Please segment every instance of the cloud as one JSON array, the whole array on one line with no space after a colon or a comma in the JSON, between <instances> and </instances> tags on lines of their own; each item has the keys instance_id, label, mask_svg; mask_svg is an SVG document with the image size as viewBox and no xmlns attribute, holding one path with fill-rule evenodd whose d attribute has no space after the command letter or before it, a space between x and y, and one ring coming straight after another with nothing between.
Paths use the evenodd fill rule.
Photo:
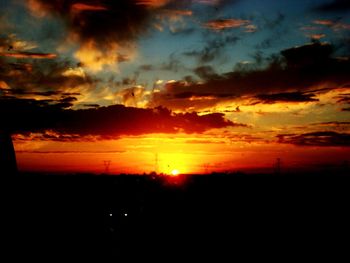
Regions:
<instances>
[{"instance_id":1,"label":"cloud","mask_svg":"<svg viewBox=\"0 0 350 263\"><path fill-rule=\"evenodd\" d=\"M196 113L174 113L167 109L162 107L151 109L130 108L120 105L104 107L75 110L64 109L61 104L63 102L53 102L24 99L8 98L0 98L0 114L3 116L0 128L9 130L13 133L25 134L36 133L43 133L50 131L64 135L97 136L105 138L116 138L123 135L137 135L153 133L166 133L170 134L181 133L202 133L209 130L229 127L242 126L225 119L223 114L218 113L201 116ZM72 99L67 99L68 102Z\"/></svg>"},{"instance_id":2,"label":"cloud","mask_svg":"<svg viewBox=\"0 0 350 263\"><path fill-rule=\"evenodd\" d=\"M326 37L326 34L308 34L307 36L309 37L313 40L321 40L321 39Z\"/></svg>"},{"instance_id":3,"label":"cloud","mask_svg":"<svg viewBox=\"0 0 350 263\"><path fill-rule=\"evenodd\" d=\"M346 125L346 126L350 125L350 122L345 122L334 121L330 122L325 122L312 124L314 125L329 126L339 126Z\"/></svg>"},{"instance_id":4,"label":"cloud","mask_svg":"<svg viewBox=\"0 0 350 263\"><path fill-rule=\"evenodd\" d=\"M236 19L217 19L215 20L211 20L203 24L204 27L215 31L219 31L232 28L240 28L248 25L252 22L248 20Z\"/></svg>"},{"instance_id":5,"label":"cloud","mask_svg":"<svg viewBox=\"0 0 350 263\"><path fill-rule=\"evenodd\" d=\"M14 53L0 53L0 56L13 58L20 59L52 59L57 58L57 54L51 53L43 53L25 52L16 52Z\"/></svg>"},{"instance_id":6,"label":"cloud","mask_svg":"<svg viewBox=\"0 0 350 263\"><path fill-rule=\"evenodd\" d=\"M258 103L271 104L281 102L314 102L319 100L314 98L315 94L311 93L293 92L285 92L287 93L283 93L265 94L258 95L254 98L258 101L252 103L256 104Z\"/></svg>"},{"instance_id":7,"label":"cloud","mask_svg":"<svg viewBox=\"0 0 350 263\"><path fill-rule=\"evenodd\" d=\"M188 9L193 3L208 4L212 4L218 8L221 7L232 1L186 1L164 0L120 0L116 1L102 0L82 0L78 1L72 0L54 0L50 1L42 0L26 0L28 7L34 15L43 18L53 17L61 19L65 24L68 31L67 37L70 42L79 44L78 50L75 54L75 57L80 60L85 67L95 71L100 71L106 66L110 68L119 63L130 59L135 52L135 41L152 29L152 25L158 25L158 28L162 28L161 24L166 20L171 32L186 32L186 24L182 18L188 16L192 16L192 11Z\"/></svg>"},{"instance_id":8,"label":"cloud","mask_svg":"<svg viewBox=\"0 0 350 263\"><path fill-rule=\"evenodd\" d=\"M97 89L99 80L90 76L80 67L76 67L65 61L51 60L31 60L28 62L9 62L7 58L3 60L0 55L0 81L1 85L0 96L15 96L19 98L44 99L42 98L49 99L58 100L64 97L70 96L72 94L79 97L86 96ZM79 103L80 101L74 102Z\"/></svg>"},{"instance_id":9,"label":"cloud","mask_svg":"<svg viewBox=\"0 0 350 263\"><path fill-rule=\"evenodd\" d=\"M110 43L109 48L101 50L94 41L90 41L85 43L81 45L80 49L75 53L75 57L80 61L82 67L88 67L92 72L96 72L100 71L105 68L112 68L118 63L124 62L130 60L130 56L132 53L132 51L126 52L129 55L124 55L120 53L121 49L116 43Z\"/></svg>"},{"instance_id":10,"label":"cloud","mask_svg":"<svg viewBox=\"0 0 350 263\"><path fill-rule=\"evenodd\" d=\"M193 32L193 28L188 28L184 17L191 17L193 13L189 8L194 4L212 5L219 10L229 3L237 2L235 1L206 1L144 0L120 0L116 1L102 0L82 0L78 1L74 0L54 0L50 1L42 0L26 0L27 6L31 10L32 14L43 19L53 18L57 18L63 21L68 32L66 37L69 43L78 44L78 49L75 54L75 57L80 60L85 67L94 71L99 71L103 69L114 69L113 67L119 63L131 59L136 52L136 42L141 36L145 35L155 28L162 30L166 25L173 34L183 33L187 34ZM255 30L252 26L245 30L250 32Z\"/></svg>"},{"instance_id":11,"label":"cloud","mask_svg":"<svg viewBox=\"0 0 350 263\"><path fill-rule=\"evenodd\" d=\"M125 106L130 107L144 107L147 102L148 96L150 92L145 90L145 88L140 86L134 86L136 87L127 88L117 92L116 95L117 99L119 99L119 103Z\"/></svg>"},{"instance_id":12,"label":"cloud","mask_svg":"<svg viewBox=\"0 0 350 263\"><path fill-rule=\"evenodd\" d=\"M159 68L161 70L175 72L177 72L181 70L186 69L182 62L175 54L176 53L172 53L169 57L168 61L161 64Z\"/></svg>"},{"instance_id":13,"label":"cloud","mask_svg":"<svg viewBox=\"0 0 350 263\"><path fill-rule=\"evenodd\" d=\"M37 44L33 42L22 40L17 38L16 35L12 34L4 37L0 37L0 53L19 52L23 52L31 50L35 48L37 48Z\"/></svg>"},{"instance_id":14,"label":"cloud","mask_svg":"<svg viewBox=\"0 0 350 263\"><path fill-rule=\"evenodd\" d=\"M84 0L78 2L71 0L66 0L62 1L58 0L49 1L41 0L28 0L28 5L34 14L39 13L44 11L45 15L54 15L64 20L69 30L79 41L86 42L93 41L104 46L107 43L128 41L136 38L143 29L143 24L147 19L149 11L140 1L132 1L124 0L114 1L98 0L94 1ZM146 3L151 1L142 1Z\"/></svg>"},{"instance_id":15,"label":"cloud","mask_svg":"<svg viewBox=\"0 0 350 263\"><path fill-rule=\"evenodd\" d=\"M317 25L328 27L334 30L334 31L349 30L350 30L350 24L339 22L341 21L325 20L314 20L313 23Z\"/></svg>"},{"instance_id":16,"label":"cloud","mask_svg":"<svg viewBox=\"0 0 350 263\"><path fill-rule=\"evenodd\" d=\"M339 94L335 97L333 98L337 100L335 101L340 104L349 104L350 106L350 94L348 93L341 93Z\"/></svg>"},{"instance_id":17,"label":"cloud","mask_svg":"<svg viewBox=\"0 0 350 263\"><path fill-rule=\"evenodd\" d=\"M169 30L172 34L189 33L193 32L193 29L188 27L185 17L192 17L193 13L193 11L192 10L184 9L162 9L156 17L157 17L157 21L155 22L154 27L160 31L164 31L164 28L168 28Z\"/></svg>"},{"instance_id":18,"label":"cloud","mask_svg":"<svg viewBox=\"0 0 350 263\"><path fill-rule=\"evenodd\" d=\"M219 75L212 72L210 68L200 68L195 69L195 73L201 77L202 81L198 82L178 81L168 82L160 92L154 94L153 99L150 103L151 106L165 105L169 108L174 109L198 109L204 106L214 106L224 100L239 98L243 96L258 99L262 102L272 103L273 101L282 102L295 102L316 101L312 92L322 86L329 89L341 87L350 81L350 60L343 58L341 59L332 57L333 51L333 46L326 43L314 43L285 50L281 52L279 56L275 56L267 61L268 63L265 68L261 68L254 64L247 65L247 67L239 68L231 72Z\"/></svg>"},{"instance_id":19,"label":"cloud","mask_svg":"<svg viewBox=\"0 0 350 263\"><path fill-rule=\"evenodd\" d=\"M269 32L267 37L264 39L259 43L255 45L257 49L266 49L270 48L274 45L276 45L281 42L284 36L289 34L289 30L287 26L283 26L286 20L286 15L282 13L278 13L277 15L271 17L271 16L266 17L265 15L262 15L262 17L256 17L255 19L257 24L258 22L260 30L261 31ZM255 31L257 30L256 28Z\"/></svg>"},{"instance_id":20,"label":"cloud","mask_svg":"<svg viewBox=\"0 0 350 263\"><path fill-rule=\"evenodd\" d=\"M205 80L209 80L217 78L221 78L220 77L211 66L201 66L194 69L195 74L198 75L201 79Z\"/></svg>"},{"instance_id":21,"label":"cloud","mask_svg":"<svg viewBox=\"0 0 350 263\"><path fill-rule=\"evenodd\" d=\"M94 0L96 1L84 0L79 1L71 0L54 0L50 1L42 0L27 0L28 6L32 13L40 17L46 17L50 16L57 17L64 21L68 32L68 38L73 42L80 43L80 48L75 56L82 61L85 66L95 71L103 69L103 65L117 64L122 60L119 58L129 56L123 52L130 51L133 43L138 37L146 32L149 27L152 13L158 12L158 8L167 4L171 1L147 1L125 0L112 1L104 0ZM88 60L85 58L87 53Z\"/></svg>"},{"instance_id":22,"label":"cloud","mask_svg":"<svg viewBox=\"0 0 350 263\"><path fill-rule=\"evenodd\" d=\"M347 12L350 8L350 2L347 0L333 0L332 2L320 5L315 8L316 11L323 12Z\"/></svg>"},{"instance_id":23,"label":"cloud","mask_svg":"<svg viewBox=\"0 0 350 263\"><path fill-rule=\"evenodd\" d=\"M325 122L311 123L310 124L294 127L295 129L303 132L308 131L309 133L314 132L322 131L324 132L328 131L332 132L345 133L349 133L350 131L350 122L346 121L329 121Z\"/></svg>"},{"instance_id":24,"label":"cloud","mask_svg":"<svg viewBox=\"0 0 350 263\"><path fill-rule=\"evenodd\" d=\"M215 39L211 39L206 41L204 47L201 49L194 50L183 52L183 55L188 57L192 57L196 59L197 59L200 64L208 63L218 59L222 56L225 51L225 47L228 45L233 45L237 43L240 39L240 38L236 36L231 35L229 36L216 37Z\"/></svg>"},{"instance_id":25,"label":"cloud","mask_svg":"<svg viewBox=\"0 0 350 263\"><path fill-rule=\"evenodd\" d=\"M157 7L161 7L169 3L170 2L172 1L170 0L135 0L136 5L147 6L156 8Z\"/></svg>"},{"instance_id":26,"label":"cloud","mask_svg":"<svg viewBox=\"0 0 350 263\"><path fill-rule=\"evenodd\" d=\"M93 5L82 3L76 3L71 6L71 10L74 12L92 11L105 11L109 10L104 6L100 5Z\"/></svg>"},{"instance_id":27,"label":"cloud","mask_svg":"<svg viewBox=\"0 0 350 263\"><path fill-rule=\"evenodd\" d=\"M329 131L321 131L317 132L307 133L298 135L292 134L294 135L278 135L278 142L285 144L291 144L299 146L315 146L328 147L332 146L337 147L350 147L350 133L340 133Z\"/></svg>"}]
</instances>

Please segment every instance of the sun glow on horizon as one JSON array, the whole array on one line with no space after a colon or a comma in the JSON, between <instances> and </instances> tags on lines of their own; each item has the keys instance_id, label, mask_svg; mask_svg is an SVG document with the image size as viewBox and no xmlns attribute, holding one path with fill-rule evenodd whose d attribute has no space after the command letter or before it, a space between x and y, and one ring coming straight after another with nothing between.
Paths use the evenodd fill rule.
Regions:
<instances>
[{"instance_id":1,"label":"sun glow on horizon","mask_svg":"<svg viewBox=\"0 0 350 263\"><path fill-rule=\"evenodd\" d=\"M179 173L179 170L175 169L171 171L171 176L175 177L179 175L180 171Z\"/></svg>"}]
</instances>

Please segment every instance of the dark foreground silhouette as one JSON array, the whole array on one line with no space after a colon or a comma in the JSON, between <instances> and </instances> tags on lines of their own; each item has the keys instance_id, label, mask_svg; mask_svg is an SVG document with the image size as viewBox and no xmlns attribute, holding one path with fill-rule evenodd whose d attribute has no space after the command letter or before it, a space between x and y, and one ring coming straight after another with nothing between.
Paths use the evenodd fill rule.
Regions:
<instances>
[{"instance_id":1,"label":"dark foreground silhouette","mask_svg":"<svg viewBox=\"0 0 350 263\"><path fill-rule=\"evenodd\" d=\"M17 174L17 165L15 152L11 136L9 132L8 131L0 130L0 175L5 176L12 176Z\"/></svg>"},{"instance_id":2,"label":"dark foreground silhouette","mask_svg":"<svg viewBox=\"0 0 350 263\"><path fill-rule=\"evenodd\" d=\"M2 243L7 245L5 251L10 254L13 261L17 259L43 259L50 262L54 259L100 262L111 259L117 262L127 262L137 259L147 260L159 259L165 262L174 258L184 262L191 257L195 259L214 257L214 262L224 262L222 258L237 259L243 256L247 260L251 258L286 260L303 254L303 258L313 258L316 254L325 253L335 245L338 253L349 246L349 180L348 176L312 175L297 176L247 175L236 174L230 175L212 175L192 176L167 179L149 176L82 176L22 175L2 181L4 197L2 232Z\"/></svg>"}]
</instances>

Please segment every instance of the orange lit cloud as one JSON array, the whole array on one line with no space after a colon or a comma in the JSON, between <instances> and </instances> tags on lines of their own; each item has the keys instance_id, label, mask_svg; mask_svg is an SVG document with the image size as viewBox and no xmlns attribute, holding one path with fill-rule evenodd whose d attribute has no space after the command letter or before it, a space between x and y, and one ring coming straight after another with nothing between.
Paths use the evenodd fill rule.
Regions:
<instances>
[{"instance_id":1,"label":"orange lit cloud","mask_svg":"<svg viewBox=\"0 0 350 263\"><path fill-rule=\"evenodd\" d=\"M75 56L81 63L83 67L87 67L90 70L96 72L101 70L107 67L116 67L120 62L129 61L130 57L120 54L121 48L115 43L111 43L108 49L102 50L98 48L96 43L91 40L91 41L84 43L75 54ZM128 51L129 55L133 52L129 52Z\"/></svg>"},{"instance_id":2,"label":"orange lit cloud","mask_svg":"<svg viewBox=\"0 0 350 263\"><path fill-rule=\"evenodd\" d=\"M92 5L81 3L76 3L72 5L71 8L73 12L86 11L103 11L107 10L107 8L103 6L99 5Z\"/></svg>"},{"instance_id":3,"label":"orange lit cloud","mask_svg":"<svg viewBox=\"0 0 350 263\"><path fill-rule=\"evenodd\" d=\"M340 22L329 20L314 20L313 23L317 25L326 26L331 28L335 31L348 30L350 30L350 24L348 24Z\"/></svg>"},{"instance_id":4,"label":"orange lit cloud","mask_svg":"<svg viewBox=\"0 0 350 263\"><path fill-rule=\"evenodd\" d=\"M231 28L239 28L245 26L246 26L251 23L250 22L249 20L235 19L216 19L218 20L213 20L206 22L203 26L206 28L217 31L223 30Z\"/></svg>"},{"instance_id":5,"label":"orange lit cloud","mask_svg":"<svg viewBox=\"0 0 350 263\"><path fill-rule=\"evenodd\" d=\"M313 39L318 40L319 40L326 37L326 34L310 34L312 35L307 35Z\"/></svg>"},{"instance_id":6,"label":"orange lit cloud","mask_svg":"<svg viewBox=\"0 0 350 263\"><path fill-rule=\"evenodd\" d=\"M189 17L193 15L193 12L190 10L165 9L164 9L162 10L161 10L157 16L159 22L155 23L154 27L160 31L163 31L164 27L168 27L171 32L178 32L186 28L186 22L184 21L184 17Z\"/></svg>"},{"instance_id":7,"label":"orange lit cloud","mask_svg":"<svg viewBox=\"0 0 350 263\"><path fill-rule=\"evenodd\" d=\"M313 23L319 25L328 26L332 26L336 23L334 21L330 20L314 20Z\"/></svg>"},{"instance_id":8,"label":"orange lit cloud","mask_svg":"<svg viewBox=\"0 0 350 263\"><path fill-rule=\"evenodd\" d=\"M14 53L0 53L0 56L6 57L19 58L17 59L23 58L40 59L53 59L57 57L57 54L49 53L41 53L23 52L18 52Z\"/></svg>"},{"instance_id":9,"label":"orange lit cloud","mask_svg":"<svg viewBox=\"0 0 350 263\"><path fill-rule=\"evenodd\" d=\"M142 5L152 7L161 7L165 5L170 2L172 1L170 0L133 0L135 1L137 5Z\"/></svg>"},{"instance_id":10,"label":"orange lit cloud","mask_svg":"<svg viewBox=\"0 0 350 263\"><path fill-rule=\"evenodd\" d=\"M37 44L33 42L27 41L20 39L17 38L16 35L12 34L5 37L0 37L0 53L19 52L23 52L31 50L35 48L37 48Z\"/></svg>"},{"instance_id":11,"label":"orange lit cloud","mask_svg":"<svg viewBox=\"0 0 350 263\"><path fill-rule=\"evenodd\" d=\"M168 9L161 11L166 15L170 17L185 16L191 16L193 15L193 11L189 10L180 10L172 9L174 10Z\"/></svg>"}]
</instances>

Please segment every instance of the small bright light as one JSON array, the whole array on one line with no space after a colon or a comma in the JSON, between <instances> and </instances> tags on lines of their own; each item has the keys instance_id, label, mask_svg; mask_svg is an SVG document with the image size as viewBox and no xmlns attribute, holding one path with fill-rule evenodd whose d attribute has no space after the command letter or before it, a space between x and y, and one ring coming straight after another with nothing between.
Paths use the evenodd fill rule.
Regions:
<instances>
[{"instance_id":1,"label":"small bright light","mask_svg":"<svg viewBox=\"0 0 350 263\"><path fill-rule=\"evenodd\" d=\"M179 171L175 169L176 170L172 170L171 174L172 176L176 176L179 175Z\"/></svg>"},{"instance_id":2,"label":"small bright light","mask_svg":"<svg viewBox=\"0 0 350 263\"><path fill-rule=\"evenodd\" d=\"M126 213L123 215L126 217L129 215Z\"/></svg>"},{"instance_id":3,"label":"small bright light","mask_svg":"<svg viewBox=\"0 0 350 263\"><path fill-rule=\"evenodd\" d=\"M110 217L114 216L112 215L114 214L109 214Z\"/></svg>"}]
</instances>

